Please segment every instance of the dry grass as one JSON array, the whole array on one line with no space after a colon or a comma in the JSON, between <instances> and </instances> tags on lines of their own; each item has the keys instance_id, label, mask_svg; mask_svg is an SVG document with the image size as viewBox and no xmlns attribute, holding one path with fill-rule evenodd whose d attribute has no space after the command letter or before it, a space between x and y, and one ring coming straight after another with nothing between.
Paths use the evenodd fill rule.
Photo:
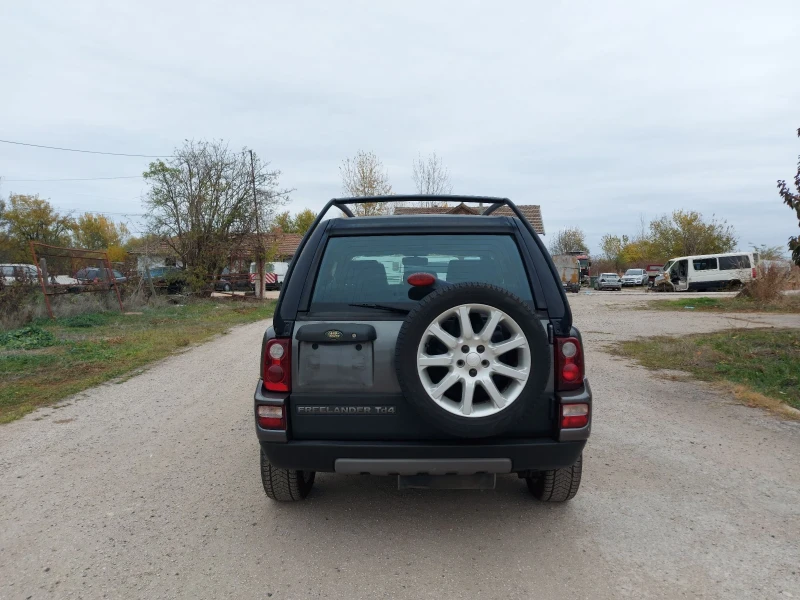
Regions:
<instances>
[{"instance_id":1,"label":"dry grass","mask_svg":"<svg viewBox=\"0 0 800 600\"><path fill-rule=\"evenodd\" d=\"M738 401L748 406L762 408L770 411L792 420L800 421L800 410L789 405L779 400L766 396L751 389L743 385L730 384L726 384L725 387L730 390Z\"/></svg>"},{"instance_id":2,"label":"dry grass","mask_svg":"<svg viewBox=\"0 0 800 600\"><path fill-rule=\"evenodd\" d=\"M771 264L765 268L759 268L757 278L747 283L736 298L753 300L758 303L767 304L778 302L785 298L784 293L789 286L790 271L775 264Z\"/></svg>"},{"instance_id":3,"label":"dry grass","mask_svg":"<svg viewBox=\"0 0 800 600\"><path fill-rule=\"evenodd\" d=\"M0 292L0 330L16 329L34 321L49 318L41 288L37 285L16 284L1 287ZM88 292L76 294L72 293L54 295L50 297L52 309L56 318L69 317L82 314L108 312L119 312L119 303L115 292ZM164 297L158 296L149 299L144 291L131 284L129 285L120 285L120 294L126 311L136 311L144 307L157 308L165 306L168 302Z\"/></svg>"},{"instance_id":4,"label":"dry grass","mask_svg":"<svg viewBox=\"0 0 800 600\"><path fill-rule=\"evenodd\" d=\"M788 406L800 410L800 329L740 329L710 334L699 334L691 336L645 338L621 343L612 350L616 354L632 358L649 368L683 370L705 381L722 382L734 386L734 394L747 403L768 407Z\"/></svg>"}]
</instances>

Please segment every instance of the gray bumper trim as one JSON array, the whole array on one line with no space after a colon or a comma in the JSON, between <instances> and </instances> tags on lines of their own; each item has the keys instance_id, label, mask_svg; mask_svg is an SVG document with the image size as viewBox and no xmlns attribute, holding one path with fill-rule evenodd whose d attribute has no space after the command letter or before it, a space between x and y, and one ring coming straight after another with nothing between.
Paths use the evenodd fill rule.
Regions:
<instances>
[{"instance_id":1,"label":"gray bumper trim","mask_svg":"<svg viewBox=\"0 0 800 600\"><path fill-rule=\"evenodd\" d=\"M368 473L374 475L415 475L420 474L439 475L450 474L469 475L479 473L511 473L512 463L511 458L493 458L491 459L346 459L335 459L335 472L341 474L359 474Z\"/></svg>"}]
</instances>

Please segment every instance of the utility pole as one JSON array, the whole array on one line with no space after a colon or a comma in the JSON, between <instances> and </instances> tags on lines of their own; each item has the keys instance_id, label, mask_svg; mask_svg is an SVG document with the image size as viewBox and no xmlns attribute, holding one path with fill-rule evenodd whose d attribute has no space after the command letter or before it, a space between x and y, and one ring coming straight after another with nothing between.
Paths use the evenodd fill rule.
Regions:
<instances>
[{"instance_id":1,"label":"utility pole","mask_svg":"<svg viewBox=\"0 0 800 600\"><path fill-rule=\"evenodd\" d=\"M255 297L263 299L264 295L264 254L262 241L260 232L259 215L259 209L255 179L254 158L252 149L250 150L251 174L251 181L252 185L255 214L256 236L257 241L256 246L257 258L256 256L257 268L257 281L255 287Z\"/></svg>"}]
</instances>

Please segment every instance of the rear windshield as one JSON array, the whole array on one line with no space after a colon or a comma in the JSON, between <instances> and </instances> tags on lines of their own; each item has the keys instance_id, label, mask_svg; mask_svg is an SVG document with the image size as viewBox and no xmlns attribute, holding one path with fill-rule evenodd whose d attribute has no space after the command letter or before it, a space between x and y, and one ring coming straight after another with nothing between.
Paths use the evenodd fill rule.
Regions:
<instances>
[{"instance_id":1,"label":"rear windshield","mask_svg":"<svg viewBox=\"0 0 800 600\"><path fill-rule=\"evenodd\" d=\"M409 298L410 285L405 280L411 273L426 272L450 283L467 282L481 282L493 284L507 289L525 301L532 301L532 295L521 257L515 241L508 235L455 235L418 235L333 237L327 243L312 297L312 309L323 309L353 303L376 303L403 306L413 305L416 301Z\"/></svg>"}]
</instances>

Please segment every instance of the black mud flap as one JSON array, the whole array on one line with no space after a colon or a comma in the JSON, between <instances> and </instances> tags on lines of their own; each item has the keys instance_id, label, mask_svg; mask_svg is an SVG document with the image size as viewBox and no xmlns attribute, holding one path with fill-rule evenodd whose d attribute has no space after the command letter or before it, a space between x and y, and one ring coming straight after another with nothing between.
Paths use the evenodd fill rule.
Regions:
<instances>
[{"instance_id":1,"label":"black mud flap","mask_svg":"<svg viewBox=\"0 0 800 600\"><path fill-rule=\"evenodd\" d=\"M480 474L464 475L455 474L439 475L420 474L416 475L398 475L398 490L409 489L446 489L450 490L459 489L466 489L489 490L495 489L496 483L496 474L492 473L478 473Z\"/></svg>"}]
</instances>

